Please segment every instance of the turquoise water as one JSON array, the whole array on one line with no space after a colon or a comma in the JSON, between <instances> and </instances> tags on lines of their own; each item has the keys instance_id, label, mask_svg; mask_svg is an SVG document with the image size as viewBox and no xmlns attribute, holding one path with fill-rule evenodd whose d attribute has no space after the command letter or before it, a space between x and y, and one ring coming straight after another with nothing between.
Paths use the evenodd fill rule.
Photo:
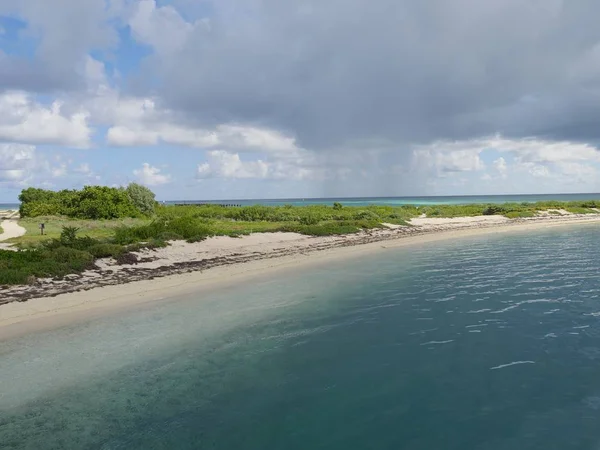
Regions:
<instances>
[{"instance_id":1,"label":"turquoise water","mask_svg":"<svg viewBox=\"0 0 600 450\"><path fill-rule=\"evenodd\" d=\"M584 194L552 194L530 195L502 195L480 196L456 196L400 197L349 198L325 198L303 199L263 199L241 200L186 200L166 201L165 204L196 204L201 203L224 204L233 204L245 206L257 205L280 206L290 204L295 206L312 205L331 205L334 201L350 206L388 205L390 206L411 205L421 206L443 204L466 204L483 203L488 204L532 202L545 201L567 201L600 200L600 194L586 193ZM13 203L0 203L0 209L18 209L19 204Z\"/></svg>"},{"instance_id":2,"label":"turquoise water","mask_svg":"<svg viewBox=\"0 0 600 450\"><path fill-rule=\"evenodd\" d=\"M0 343L0 447L10 449L423 449L600 449L600 229L591 225L525 234L486 236L398 249L387 249L370 256L273 276L210 294L185 296L93 322Z\"/></svg>"},{"instance_id":3,"label":"turquoise water","mask_svg":"<svg viewBox=\"0 0 600 450\"><path fill-rule=\"evenodd\" d=\"M525 202L552 201L566 201L599 200L600 194L544 194L540 195L502 195L480 196L457 196L399 197L353 198L326 198L304 199L272 199L238 200L198 201L170 201L166 204L183 203L191 204L198 203L239 204L244 206L255 205L281 206L287 204L298 206L307 205L331 205L334 201L350 206L387 205L391 206L408 205L416 205L463 204L490 203L494 204L512 202L518 203Z\"/></svg>"}]
</instances>

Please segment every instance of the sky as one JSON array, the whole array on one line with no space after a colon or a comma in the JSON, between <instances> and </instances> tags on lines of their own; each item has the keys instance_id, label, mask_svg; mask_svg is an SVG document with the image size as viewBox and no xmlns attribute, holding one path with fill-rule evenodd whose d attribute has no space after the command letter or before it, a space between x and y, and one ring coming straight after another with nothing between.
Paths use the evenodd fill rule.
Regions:
<instances>
[{"instance_id":1,"label":"sky","mask_svg":"<svg viewBox=\"0 0 600 450\"><path fill-rule=\"evenodd\" d=\"M304 0L0 0L0 202L14 202L22 188L72 189L91 184L118 186L134 181L149 186L161 200L443 195L600 192L600 29L597 25L600 3L590 0Z\"/></svg>"}]
</instances>

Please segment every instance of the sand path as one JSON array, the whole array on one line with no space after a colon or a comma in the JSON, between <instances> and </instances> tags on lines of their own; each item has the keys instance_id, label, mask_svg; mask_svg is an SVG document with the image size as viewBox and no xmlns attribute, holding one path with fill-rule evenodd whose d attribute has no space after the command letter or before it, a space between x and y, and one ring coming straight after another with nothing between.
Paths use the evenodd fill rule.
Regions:
<instances>
[{"instance_id":1,"label":"sand path","mask_svg":"<svg viewBox=\"0 0 600 450\"><path fill-rule=\"evenodd\" d=\"M5 241L9 239L22 236L25 234L26 230L18 224L16 220L5 220L1 222L1 226L4 232L0 234L0 242Z\"/></svg>"}]
</instances>

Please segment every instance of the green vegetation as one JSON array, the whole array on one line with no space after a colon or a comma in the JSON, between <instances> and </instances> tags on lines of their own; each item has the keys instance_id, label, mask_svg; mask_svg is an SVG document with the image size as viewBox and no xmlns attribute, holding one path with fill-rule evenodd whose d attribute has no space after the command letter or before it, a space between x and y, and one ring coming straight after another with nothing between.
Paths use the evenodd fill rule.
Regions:
<instances>
[{"instance_id":1,"label":"green vegetation","mask_svg":"<svg viewBox=\"0 0 600 450\"><path fill-rule=\"evenodd\" d=\"M143 214L147 216L150 216L154 214L156 204L155 195L151 190L144 186L134 183L130 183L125 190L135 207Z\"/></svg>"},{"instance_id":2,"label":"green vegetation","mask_svg":"<svg viewBox=\"0 0 600 450\"><path fill-rule=\"evenodd\" d=\"M80 233L96 239L107 240L111 238L114 234L115 229L124 226L134 226L147 223L149 219L135 219L131 218L108 220L95 220L73 219L67 217L45 216L40 217L21 219L18 224L26 229L26 234L18 238L12 239L8 242L17 244L22 248L28 248L38 246L49 239L59 237L63 227L75 227L79 229ZM39 228L40 222L45 224L44 234L42 236Z\"/></svg>"},{"instance_id":3,"label":"green vegetation","mask_svg":"<svg viewBox=\"0 0 600 450\"><path fill-rule=\"evenodd\" d=\"M153 212L154 194L145 188L136 184L123 188L113 188L102 186L87 186L80 190L72 190L52 191L35 188L29 188L22 191L19 197L21 203L20 210L21 217L62 216L73 218L97 220L98 219L115 219L129 217L140 217Z\"/></svg>"},{"instance_id":4,"label":"green vegetation","mask_svg":"<svg viewBox=\"0 0 600 450\"><path fill-rule=\"evenodd\" d=\"M52 277L61 277L71 274L78 273L94 267L94 262L97 258L108 257L114 257L118 261L132 251L139 249L139 246L124 246L101 241L87 236L82 237L78 234L80 230L76 227L65 226L59 237L46 240L36 247L18 251L0 250L0 285L27 284L34 283L37 278ZM148 243L144 247L151 247L154 243Z\"/></svg>"},{"instance_id":5,"label":"green vegetation","mask_svg":"<svg viewBox=\"0 0 600 450\"><path fill-rule=\"evenodd\" d=\"M131 184L126 188L112 188L89 186L79 191L66 191L55 192L32 188L24 190L20 195L22 219L20 223L27 231L26 235L10 240L22 250L17 252L0 251L0 284L17 284L34 282L38 277L59 277L91 268L97 258L112 257L122 262L129 262L134 258L129 252L140 248L164 246L171 240L201 241L211 236L227 236L236 237L257 232L293 232L314 236L326 236L355 233L362 230L380 228L385 224L407 225L410 219L424 215L428 217L452 217L486 215L503 215L511 219L532 217L543 211L562 209L574 213L599 213L600 201L462 205L402 206L345 206L337 202L330 206L320 205L296 207L289 205L272 207L264 206L230 207L215 205L163 206L156 203L153 192L143 186ZM39 223L45 223L45 236L40 235Z\"/></svg>"}]
</instances>

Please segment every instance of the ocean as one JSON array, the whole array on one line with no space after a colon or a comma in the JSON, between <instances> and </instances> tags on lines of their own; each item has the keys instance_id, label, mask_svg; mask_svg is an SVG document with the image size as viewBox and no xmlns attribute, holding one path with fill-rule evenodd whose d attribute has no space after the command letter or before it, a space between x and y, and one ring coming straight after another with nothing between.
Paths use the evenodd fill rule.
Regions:
<instances>
[{"instance_id":1,"label":"ocean","mask_svg":"<svg viewBox=\"0 0 600 450\"><path fill-rule=\"evenodd\" d=\"M581 194L546 194L473 196L435 196L413 197L382 197L332 198L280 199L249 199L241 200L237 199L213 200L172 200L164 201L165 204L223 204L248 206L255 205L282 206L287 204L296 206L317 205L330 205L334 202L339 202L347 206L386 205L390 206L413 205L421 206L441 204L492 204L549 201L567 201L600 200L600 194L585 193ZM18 203L0 203L0 210L20 208Z\"/></svg>"},{"instance_id":2,"label":"ocean","mask_svg":"<svg viewBox=\"0 0 600 450\"><path fill-rule=\"evenodd\" d=\"M256 205L283 206L287 204L296 206L311 205L330 205L334 202L339 202L344 205L353 206L386 205L390 206L413 205L424 206L428 205L449 204L492 204L549 201L566 201L599 200L600 194L587 193L585 194L551 194L529 195L502 195L480 196L444 196L410 197L334 198L292 199L266 199L244 200L216 200L206 201L198 200L176 201L166 201L165 204L196 204L200 203L217 204L233 204L245 206Z\"/></svg>"},{"instance_id":3,"label":"ocean","mask_svg":"<svg viewBox=\"0 0 600 450\"><path fill-rule=\"evenodd\" d=\"M0 343L0 447L6 449L223 449L231 450L360 449L461 450L600 449L600 229L592 224L525 233L493 234L386 250L366 256L269 275L243 285L233 285L209 294L185 295L105 318Z\"/></svg>"}]
</instances>

